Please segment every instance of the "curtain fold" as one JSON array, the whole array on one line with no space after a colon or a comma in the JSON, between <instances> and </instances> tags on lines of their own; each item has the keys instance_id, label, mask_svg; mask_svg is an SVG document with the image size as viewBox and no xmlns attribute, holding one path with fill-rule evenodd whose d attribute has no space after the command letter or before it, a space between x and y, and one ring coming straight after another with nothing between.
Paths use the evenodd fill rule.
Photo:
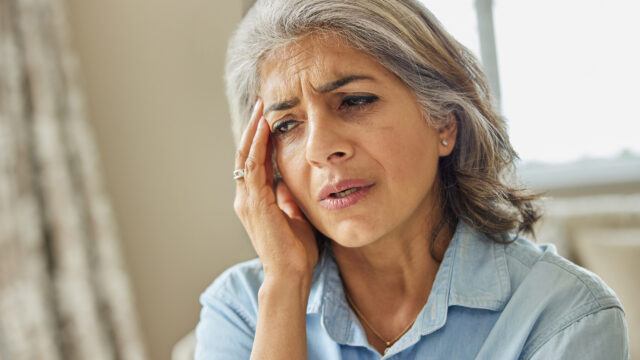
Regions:
<instances>
[{"instance_id":1,"label":"curtain fold","mask_svg":"<svg viewBox=\"0 0 640 360\"><path fill-rule=\"evenodd\" d=\"M97 151L83 108L83 100L77 77L77 63L70 50L63 4L58 0L0 0L0 359L146 359L145 353L137 322L129 282L120 252L116 228L110 206L101 182Z\"/></svg>"}]
</instances>

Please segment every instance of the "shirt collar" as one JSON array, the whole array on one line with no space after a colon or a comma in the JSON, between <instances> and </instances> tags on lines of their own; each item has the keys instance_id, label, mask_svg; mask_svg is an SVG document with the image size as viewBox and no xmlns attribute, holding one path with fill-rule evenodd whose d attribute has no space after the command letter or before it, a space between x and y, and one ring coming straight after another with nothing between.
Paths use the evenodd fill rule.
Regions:
<instances>
[{"instance_id":1,"label":"shirt collar","mask_svg":"<svg viewBox=\"0 0 640 360\"><path fill-rule=\"evenodd\" d=\"M414 325L409 332L393 346L403 348L418 341L419 337L431 333L445 325L448 306L459 306L496 311L502 310L511 295L510 282L506 261L505 246L489 239L460 220L439 268L427 303L418 316ZM347 303L337 265L328 243L323 250L318 264L314 270L311 290L307 307L307 315L319 314L328 333L338 343L364 346L368 343L363 332L353 330L359 322Z\"/></svg>"}]
</instances>

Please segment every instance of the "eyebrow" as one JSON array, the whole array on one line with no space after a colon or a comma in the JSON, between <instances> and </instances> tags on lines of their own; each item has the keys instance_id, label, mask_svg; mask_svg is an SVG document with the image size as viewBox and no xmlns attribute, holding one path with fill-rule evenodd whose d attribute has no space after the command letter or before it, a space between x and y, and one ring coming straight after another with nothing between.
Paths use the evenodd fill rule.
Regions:
<instances>
[{"instance_id":1,"label":"eyebrow","mask_svg":"<svg viewBox=\"0 0 640 360\"><path fill-rule=\"evenodd\" d=\"M367 80L375 81L376 80L372 77L364 75L350 75L320 86L317 90L320 93L325 93L333 91L348 84L356 81ZM263 113L263 116L272 111L278 111L287 110L297 106L301 101L297 98L294 98L276 103L269 106L267 108Z\"/></svg>"}]
</instances>

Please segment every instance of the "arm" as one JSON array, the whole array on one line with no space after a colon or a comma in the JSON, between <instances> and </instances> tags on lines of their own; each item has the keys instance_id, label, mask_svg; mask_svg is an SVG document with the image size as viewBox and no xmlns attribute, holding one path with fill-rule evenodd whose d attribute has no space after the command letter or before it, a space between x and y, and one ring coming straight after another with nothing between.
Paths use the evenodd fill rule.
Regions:
<instances>
[{"instance_id":1,"label":"arm","mask_svg":"<svg viewBox=\"0 0 640 360\"><path fill-rule=\"evenodd\" d=\"M269 125L262 116L262 100L257 100L250 122L243 135L239 149L236 155L236 169L245 169L244 177L237 179L234 208L250 238L263 267L264 273L264 280L258 294L258 318L254 344L251 355L251 359L306 359L306 308L313 270L319 256L313 228L299 207L283 179L274 186L273 168L271 168L270 135Z\"/></svg>"},{"instance_id":2,"label":"arm","mask_svg":"<svg viewBox=\"0 0 640 360\"><path fill-rule=\"evenodd\" d=\"M266 276L257 294L258 310L256 315L254 306L245 300L252 298L250 293L234 293L233 289L242 289L253 288L254 284L246 283L243 277L232 277L226 272L199 298L202 306L199 322L196 329L196 360L276 359L303 359L307 358L306 337L306 309L311 279L303 276Z\"/></svg>"},{"instance_id":3,"label":"arm","mask_svg":"<svg viewBox=\"0 0 640 360\"><path fill-rule=\"evenodd\" d=\"M306 330L306 308L310 285L310 280L303 276L291 276L266 279L259 291L258 302L259 300L258 323L251 359L307 359Z\"/></svg>"},{"instance_id":4,"label":"arm","mask_svg":"<svg viewBox=\"0 0 640 360\"><path fill-rule=\"evenodd\" d=\"M628 360L629 354L627 327L622 310L616 307L601 310L585 317L565 328L554 335L534 352L530 360L570 359L583 360L594 359Z\"/></svg>"},{"instance_id":5,"label":"arm","mask_svg":"<svg viewBox=\"0 0 640 360\"><path fill-rule=\"evenodd\" d=\"M196 339L195 360L226 360L249 359L254 338L255 330L255 317L246 312L237 300L233 299L222 292L208 290L199 298L202 306L200 320L196 328Z\"/></svg>"}]
</instances>

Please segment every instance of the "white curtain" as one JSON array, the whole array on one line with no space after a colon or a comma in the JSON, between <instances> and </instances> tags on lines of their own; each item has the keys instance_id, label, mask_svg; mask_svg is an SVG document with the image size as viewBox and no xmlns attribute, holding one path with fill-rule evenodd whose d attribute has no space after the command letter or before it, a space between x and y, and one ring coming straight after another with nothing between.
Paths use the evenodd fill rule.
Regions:
<instances>
[{"instance_id":1,"label":"white curtain","mask_svg":"<svg viewBox=\"0 0 640 360\"><path fill-rule=\"evenodd\" d=\"M62 0L0 0L0 360L43 359L146 359L138 327L129 281L121 258L116 229L108 200L103 190L96 147L84 113L81 90L78 85L76 63L70 51Z\"/></svg>"}]
</instances>

